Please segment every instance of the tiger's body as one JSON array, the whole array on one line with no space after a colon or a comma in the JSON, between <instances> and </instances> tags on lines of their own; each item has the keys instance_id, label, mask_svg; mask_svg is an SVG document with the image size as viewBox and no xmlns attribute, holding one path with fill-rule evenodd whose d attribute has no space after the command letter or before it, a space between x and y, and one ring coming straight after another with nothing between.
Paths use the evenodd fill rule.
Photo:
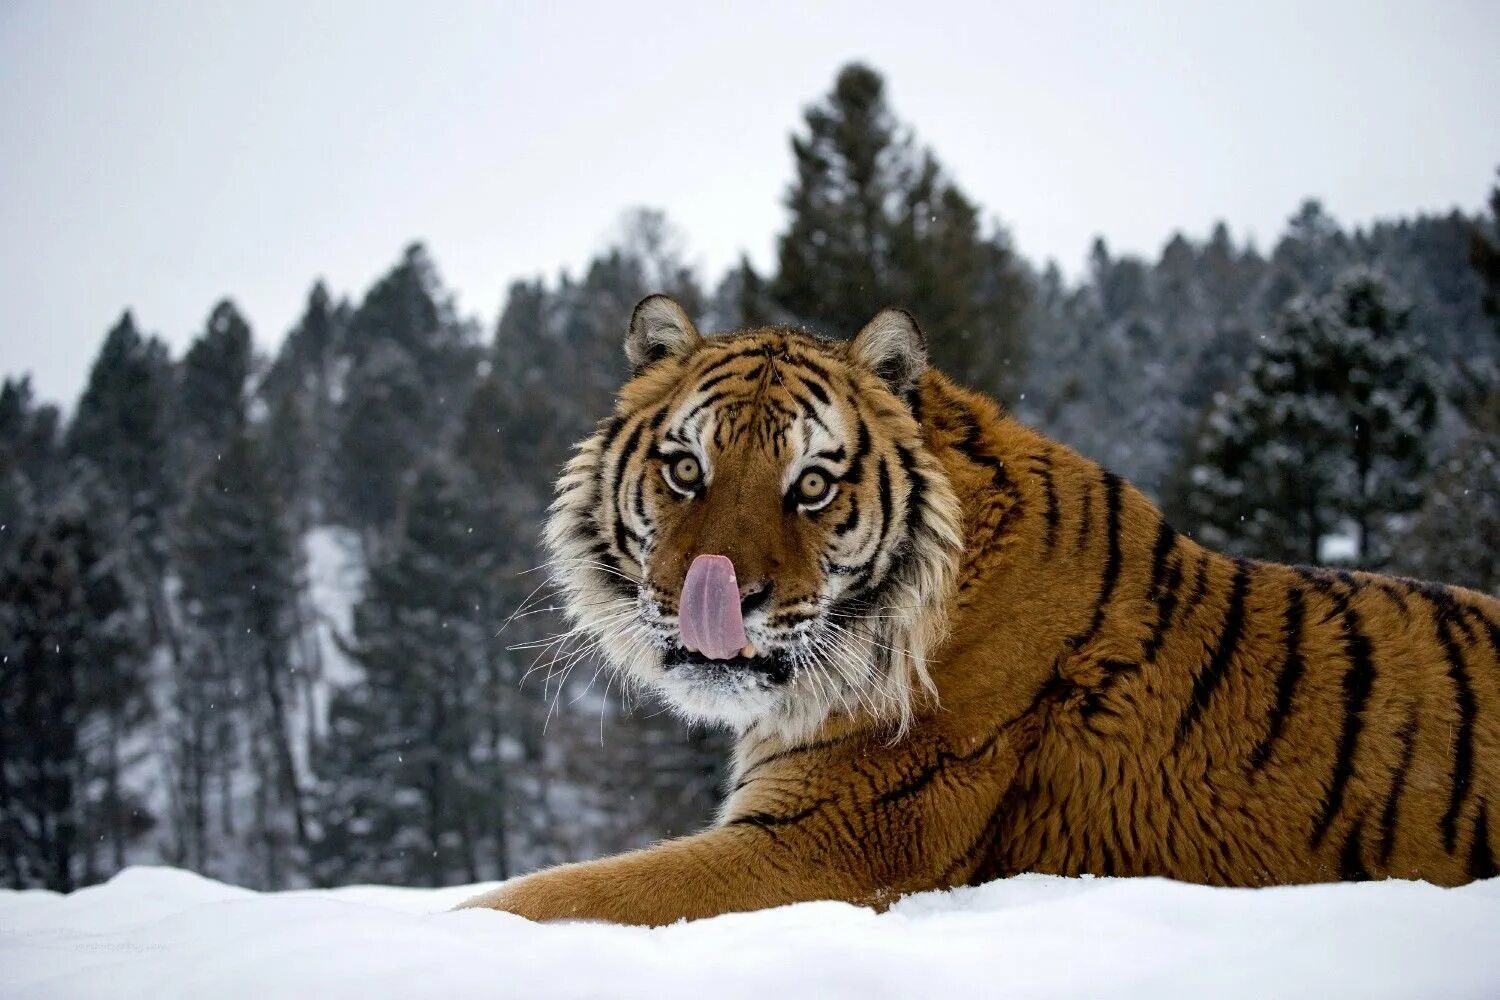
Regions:
<instances>
[{"instance_id":1,"label":"tiger's body","mask_svg":"<svg viewBox=\"0 0 1500 1000\"><path fill-rule=\"evenodd\" d=\"M1368 574L1288 567L1217 555L1173 531L1141 492L922 365L920 336L907 318L885 312L851 343L831 344L779 328L704 341L674 306L653 315L639 308L628 347L641 372L622 392L620 407L564 474L549 539L562 558L575 616L627 675L661 690L685 713L729 723L739 732L729 795L712 829L637 852L536 873L471 902L542 919L574 917L651 924L824 897L880 905L906 892L974 883L1017 872L1161 876L1232 887L1396 876L1452 885L1495 875L1500 829L1500 601L1471 591ZM689 562L700 552L722 553L774 594L764 620L745 612L754 656L718 662L677 647L671 623ZM798 464L833 456L816 471L839 486L819 510L804 501ZM672 441L691 443L705 470L687 493L674 479ZM625 608L628 628L610 627L598 608ZM812 616L779 631L776 614ZM770 510L755 497L787 497Z\"/></svg>"}]
</instances>

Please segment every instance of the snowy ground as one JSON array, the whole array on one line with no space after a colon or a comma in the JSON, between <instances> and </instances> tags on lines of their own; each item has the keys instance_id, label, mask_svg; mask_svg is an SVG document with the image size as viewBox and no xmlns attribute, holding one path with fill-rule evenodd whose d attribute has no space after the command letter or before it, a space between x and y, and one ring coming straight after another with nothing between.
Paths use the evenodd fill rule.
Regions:
<instances>
[{"instance_id":1,"label":"snowy ground","mask_svg":"<svg viewBox=\"0 0 1500 1000\"><path fill-rule=\"evenodd\" d=\"M842 904L815 903L652 930L584 924L542 926L492 911L444 912L474 889L420 890L373 888L258 894L167 868L134 868L101 886L64 897L42 892L0 893L0 997L411 997L444 996L727 998L994 996L1049 997L1500 997L1500 879L1449 891L1418 883L1386 882L1258 890L1218 890L1158 880L1074 880L1029 875L973 889L908 898L883 916Z\"/></svg>"}]
</instances>

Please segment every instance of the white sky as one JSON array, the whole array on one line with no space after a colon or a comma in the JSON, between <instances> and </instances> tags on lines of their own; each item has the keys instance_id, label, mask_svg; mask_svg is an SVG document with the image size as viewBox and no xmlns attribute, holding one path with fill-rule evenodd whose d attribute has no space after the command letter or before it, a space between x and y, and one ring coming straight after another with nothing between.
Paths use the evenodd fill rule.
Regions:
<instances>
[{"instance_id":1,"label":"white sky","mask_svg":"<svg viewBox=\"0 0 1500 1000\"><path fill-rule=\"evenodd\" d=\"M1220 217L1265 247L1304 196L1319 196L1346 225L1418 210L1479 209L1500 162L1500 3L1001 3L479 4L216 2L86 3L79 0L0 0L0 373L31 371L42 396L72 402L104 332L124 306L181 351L219 297L230 294L248 314L263 348L280 341L318 275L340 292L359 295L412 238L426 240L463 310L492 325L511 279L577 268L611 235L624 208L646 204L666 209L710 281L742 250L768 265L792 166L786 138L844 61L861 57L885 73L894 105L976 200L1010 227L1023 253L1076 270L1096 232L1118 250L1155 252L1176 228L1201 236Z\"/></svg>"}]
</instances>

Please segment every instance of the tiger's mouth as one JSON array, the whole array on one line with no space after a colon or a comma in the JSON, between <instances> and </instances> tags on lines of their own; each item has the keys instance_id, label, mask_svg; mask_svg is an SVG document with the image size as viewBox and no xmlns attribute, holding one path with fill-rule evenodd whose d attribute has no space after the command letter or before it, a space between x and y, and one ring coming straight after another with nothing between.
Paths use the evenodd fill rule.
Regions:
<instances>
[{"instance_id":1,"label":"tiger's mouth","mask_svg":"<svg viewBox=\"0 0 1500 1000\"><path fill-rule=\"evenodd\" d=\"M782 651L773 649L746 656L741 653L727 658L715 659L675 643L664 653L663 666L666 671L692 675L696 679L710 680L721 679L726 680L752 677L773 685L786 684L793 673L790 658Z\"/></svg>"}]
</instances>

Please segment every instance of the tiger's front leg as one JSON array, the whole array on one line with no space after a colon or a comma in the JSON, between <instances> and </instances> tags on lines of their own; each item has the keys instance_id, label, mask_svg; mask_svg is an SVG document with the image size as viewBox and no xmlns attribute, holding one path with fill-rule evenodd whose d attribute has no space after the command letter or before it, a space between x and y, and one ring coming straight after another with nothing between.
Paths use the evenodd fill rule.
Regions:
<instances>
[{"instance_id":1,"label":"tiger's front leg","mask_svg":"<svg viewBox=\"0 0 1500 1000\"><path fill-rule=\"evenodd\" d=\"M778 850L764 838L744 828L724 827L617 856L545 869L464 902L462 908L481 907L507 911L538 921L592 920L653 926L729 912L758 909L811 899L855 899L870 892L864 880L833 868L819 869L794 850Z\"/></svg>"},{"instance_id":2,"label":"tiger's front leg","mask_svg":"<svg viewBox=\"0 0 1500 1000\"><path fill-rule=\"evenodd\" d=\"M837 900L882 908L905 893L962 884L972 871L1015 765L1004 742L940 744L909 740L879 752L813 762L792 758L764 767L752 767L729 802L725 821L709 831L614 857L559 866L516 880L462 904L508 911L538 921L577 919L653 925L814 900Z\"/></svg>"}]
</instances>

